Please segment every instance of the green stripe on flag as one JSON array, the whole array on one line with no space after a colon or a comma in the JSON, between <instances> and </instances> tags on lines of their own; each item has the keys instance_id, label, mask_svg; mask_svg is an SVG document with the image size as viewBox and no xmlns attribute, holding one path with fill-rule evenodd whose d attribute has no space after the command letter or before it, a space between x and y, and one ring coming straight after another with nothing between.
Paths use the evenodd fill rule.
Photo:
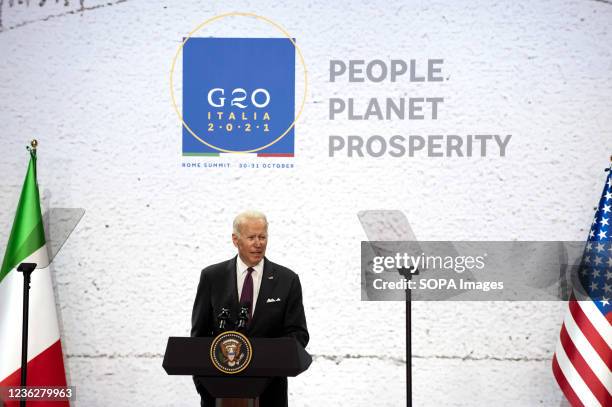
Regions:
<instances>
[{"instance_id":1,"label":"green stripe on flag","mask_svg":"<svg viewBox=\"0 0 612 407\"><path fill-rule=\"evenodd\" d=\"M34 149L31 153L31 157L21 193L13 225L0 271L0 283L5 276L21 262L45 244L45 238L40 205L39 192L36 177L36 153Z\"/></svg>"}]
</instances>

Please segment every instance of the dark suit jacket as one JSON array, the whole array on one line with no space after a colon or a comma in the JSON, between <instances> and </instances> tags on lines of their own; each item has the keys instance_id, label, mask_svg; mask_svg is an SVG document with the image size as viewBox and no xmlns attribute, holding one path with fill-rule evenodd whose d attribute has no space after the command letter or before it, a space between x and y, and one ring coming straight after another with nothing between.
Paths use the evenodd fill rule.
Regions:
<instances>
[{"instance_id":1,"label":"dark suit jacket","mask_svg":"<svg viewBox=\"0 0 612 407\"><path fill-rule=\"evenodd\" d=\"M264 258L263 276L253 316L246 331L247 337L294 337L302 346L306 346L309 339L302 299L302 292L299 277L290 269L274 263ZM236 257L227 261L210 266L202 270L193 309L191 337L216 336L218 324L217 317L223 308L229 308L232 321L228 322L231 328L240 311L239 296L237 290ZM286 379L275 379L260 398L260 407L283 407L287 405L287 386ZM203 406L214 405L214 400L196 381L196 387L201 395ZM277 299L281 301L267 302L268 298Z\"/></svg>"}]
</instances>

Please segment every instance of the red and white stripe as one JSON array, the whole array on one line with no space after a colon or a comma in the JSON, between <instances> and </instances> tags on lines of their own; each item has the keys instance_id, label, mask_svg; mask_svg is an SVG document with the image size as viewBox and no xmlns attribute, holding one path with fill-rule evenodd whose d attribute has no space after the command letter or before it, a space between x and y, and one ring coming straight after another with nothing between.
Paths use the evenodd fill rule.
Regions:
<instances>
[{"instance_id":1,"label":"red and white stripe","mask_svg":"<svg viewBox=\"0 0 612 407\"><path fill-rule=\"evenodd\" d=\"M612 325L595 305L590 298L583 298L577 299L574 293L569 302L569 308L562 326L560 337L553 360L553 373L565 396L573 407L583 406L588 407L612 407Z\"/></svg>"}]
</instances>

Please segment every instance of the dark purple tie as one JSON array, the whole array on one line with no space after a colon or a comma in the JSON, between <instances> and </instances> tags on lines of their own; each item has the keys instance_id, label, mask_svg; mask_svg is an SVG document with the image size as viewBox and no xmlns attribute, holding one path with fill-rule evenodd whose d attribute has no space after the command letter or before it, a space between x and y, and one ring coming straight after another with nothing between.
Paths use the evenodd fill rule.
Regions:
<instances>
[{"instance_id":1,"label":"dark purple tie","mask_svg":"<svg viewBox=\"0 0 612 407\"><path fill-rule=\"evenodd\" d=\"M242 290L240 298L240 304L243 305L248 306L249 310L249 322L252 317L253 301L253 282L252 273L254 270L251 266L247 270L247 275L244 281Z\"/></svg>"}]
</instances>

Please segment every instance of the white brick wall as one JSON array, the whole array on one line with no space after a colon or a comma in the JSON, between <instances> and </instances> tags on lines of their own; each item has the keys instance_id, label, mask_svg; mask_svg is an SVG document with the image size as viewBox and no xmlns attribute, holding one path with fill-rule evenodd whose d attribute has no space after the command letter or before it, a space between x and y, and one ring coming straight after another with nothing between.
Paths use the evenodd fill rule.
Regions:
<instances>
[{"instance_id":1,"label":"white brick wall","mask_svg":"<svg viewBox=\"0 0 612 407\"><path fill-rule=\"evenodd\" d=\"M488 2L420 2L384 1L363 3L311 1L293 5L270 2L139 1L111 2L94 1L12 5L0 0L3 29L0 33L0 152L0 197L0 245L6 243L26 165L25 145L33 136L40 140L39 176L45 207L83 207L87 213L54 263L65 350L71 383L77 386L78 406L177 406L198 405L190 378L167 376L160 366L167 335L188 335L191 308L201 267L231 257L231 218L249 202L267 213L271 223L268 257L297 271L301 276L315 362L309 371L290 382L291 406L402 406L405 402L404 303L360 303L359 241L366 239L356 212L368 209L398 209L405 212L417 236L425 240L584 240L611 151L612 99L612 5L600 1ZM295 171L188 170L180 168L180 128L169 97L169 68L181 37L207 18L232 10L256 12L280 23L298 39L310 74L310 90L304 114L296 129ZM416 406L558 406L562 400L549 367L565 306L560 303L417 303L413 305L414 397ZM328 158L327 136L331 134L416 134L434 131L464 134L477 131L514 134L506 158L440 159L433 158L367 159ZM328 82L328 59L444 57L447 82L418 86L407 83L348 85ZM359 98L399 95L406 92L447 98L437 122L329 122L327 100L334 95ZM239 24L218 28L231 33Z\"/></svg>"}]
</instances>

